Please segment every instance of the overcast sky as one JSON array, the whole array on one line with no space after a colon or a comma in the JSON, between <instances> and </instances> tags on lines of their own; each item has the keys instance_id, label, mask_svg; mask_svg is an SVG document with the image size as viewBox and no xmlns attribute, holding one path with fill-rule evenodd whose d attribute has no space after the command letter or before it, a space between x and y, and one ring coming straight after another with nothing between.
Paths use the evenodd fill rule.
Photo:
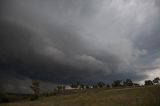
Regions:
<instances>
[{"instance_id":1,"label":"overcast sky","mask_svg":"<svg viewBox=\"0 0 160 106\"><path fill-rule=\"evenodd\" d=\"M41 81L43 88L52 87L56 84L68 84L75 81L79 81L84 83L91 84L100 81L104 81L106 84L112 82L113 80L130 78L134 81L140 83L146 79L152 79L160 75L160 0L1 0L0 3L0 85L1 91L20 92L28 92L31 79L37 79Z\"/></svg>"}]
</instances>

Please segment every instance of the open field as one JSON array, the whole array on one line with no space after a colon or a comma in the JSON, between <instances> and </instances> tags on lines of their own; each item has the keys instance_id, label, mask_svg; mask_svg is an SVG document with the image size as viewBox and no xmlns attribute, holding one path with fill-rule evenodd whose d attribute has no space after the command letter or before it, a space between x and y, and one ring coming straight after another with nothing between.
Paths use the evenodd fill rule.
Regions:
<instances>
[{"instance_id":1,"label":"open field","mask_svg":"<svg viewBox=\"0 0 160 106\"><path fill-rule=\"evenodd\" d=\"M35 101L25 101L10 103L4 104L0 104L0 106L160 106L160 86L153 86L151 87L146 87L132 88L114 89L92 89L88 90L80 91L77 93L65 94L47 97L42 97Z\"/></svg>"}]
</instances>

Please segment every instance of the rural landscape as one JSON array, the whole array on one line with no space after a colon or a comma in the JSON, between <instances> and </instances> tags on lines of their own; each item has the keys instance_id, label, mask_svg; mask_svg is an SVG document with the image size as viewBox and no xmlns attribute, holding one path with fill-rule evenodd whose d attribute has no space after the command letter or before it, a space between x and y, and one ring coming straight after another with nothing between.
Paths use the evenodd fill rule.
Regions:
<instances>
[{"instance_id":1,"label":"rural landscape","mask_svg":"<svg viewBox=\"0 0 160 106\"><path fill-rule=\"evenodd\" d=\"M106 84L102 82L98 82L97 84L92 86L88 86L81 84L78 82L75 83L70 85L70 87L64 85L58 86L51 92L40 93L40 89L39 86L40 82L38 81L32 81L32 85L29 87L33 90L33 94L24 94L19 95L13 94L0 94L0 102L1 102L0 106L73 106L99 106L97 105L104 106L129 106L127 105L134 106L159 106L160 104L160 91L159 93L160 87L160 78L156 77L153 81L149 80L144 81L145 85L141 85L133 83L131 79L126 79L126 81L118 80L114 81L111 85Z\"/></svg>"},{"instance_id":2,"label":"rural landscape","mask_svg":"<svg viewBox=\"0 0 160 106\"><path fill-rule=\"evenodd\" d=\"M0 106L160 106L160 0L0 0Z\"/></svg>"}]
</instances>

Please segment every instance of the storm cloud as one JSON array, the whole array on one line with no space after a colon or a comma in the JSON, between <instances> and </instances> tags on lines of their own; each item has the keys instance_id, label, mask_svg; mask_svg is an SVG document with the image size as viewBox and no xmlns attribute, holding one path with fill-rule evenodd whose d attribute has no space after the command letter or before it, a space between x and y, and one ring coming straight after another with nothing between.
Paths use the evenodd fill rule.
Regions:
<instances>
[{"instance_id":1,"label":"storm cloud","mask_svg":"<svg viewBox=\"0 0 160 106\"><path fill-rule=\"evenodd\" d=\"M27 87L30 83L31 79L37 79L48 85L45 86L50 86L56 84L68 84L75 81L79 81L85 83L93 83L99 81L103 81L107 83L111 82L113 80L130 78L137 82L160 75L160 41L160 4L159 0L102 0L100 1L94 0L36 0L32 1L18 0L2 0L0 3L0 78L1 88L4 92L7 88L11 91L27 91ZM18 84L14 82L19 82Z\"/></svg>"}]
</instances>

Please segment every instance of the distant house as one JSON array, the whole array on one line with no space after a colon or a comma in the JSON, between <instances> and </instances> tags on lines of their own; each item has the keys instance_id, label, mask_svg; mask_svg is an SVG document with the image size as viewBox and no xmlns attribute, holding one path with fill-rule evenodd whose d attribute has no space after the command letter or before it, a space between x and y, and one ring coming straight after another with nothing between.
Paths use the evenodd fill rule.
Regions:
<instances>
[{"instance_id":1,"label":"distant house","mask_svg":"<svg viewBox=\"0 0 160 106\"><path fill-rule=\"evenodd\" d=\"M120 86L124 86L124 81L121 80L120 82Z\"/></svg>"},{"instance_id":2,"label":"distant house","mask_svg":"<svg viewBox=\"0 0 160 106\"><path fill-rule=\"evenodd\" d=\"M81 87L79 86L76 88L74 88L69 85L65 85L65 90L72 90L77 89L81 89Z\"/></svg>"},{"instance_id":3,"label":"distant house","mask_svg":"<svg viewBox=\"0 0 160 106\"><path fill-rule=\"evenodd\" d=\"M88 87L92 89L94 87L91 85Z\"/></svg>"},{"instance_id":4,"label":"distant house","mask_svg":"<svg viewBox=\"0 0 160 106\"><path fill-rule=\"evenodd\" d=\"M65 85L65 90L72 90L76 88L73 88L69 85Z\"/></svg>"},{"instance_id":5,"label":"distant house","mask_svg":"<svg viewBox=\"0 0 160 106\"><path fill-rule=\"evenodd\" d=\"M160 85L160 81L157 83L152 83L155 85Z\"/></svg>"}]
</instances>

